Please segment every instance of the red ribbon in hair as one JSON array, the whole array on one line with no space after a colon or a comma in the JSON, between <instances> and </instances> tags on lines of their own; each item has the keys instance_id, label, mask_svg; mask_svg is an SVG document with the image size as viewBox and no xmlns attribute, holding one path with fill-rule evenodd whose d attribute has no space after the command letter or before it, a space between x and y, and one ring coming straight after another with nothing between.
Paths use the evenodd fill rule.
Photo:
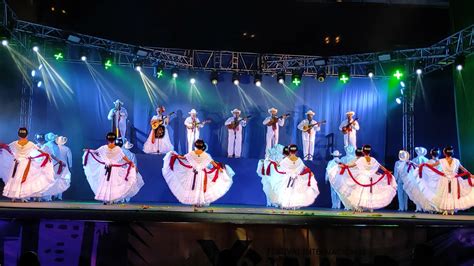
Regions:
<instances>
[{"instance_id":1,"label":"red ribbon in hair","mask_svg":"<svg viewBox=\"0 0 474 266\"><path fill-rule=\"evenodd\" d=\"M313 174L310 168L309 167L305 167L300 174L300 175L304 175L307 174L308 176L308 181L307 185L308 187L311 186L311 178L313 175Z\"/></svg>"},{"instance_id":2,"label":"red ribbon in hair","mask_svg":"<svg viewBox=\"0 0 474 266\"><path fill-rule=\"evenodd\" d=\"M275 171L280 174L286 174L286 172L279 171L278 168L277 163L274 161L270 161L269 165L267 166L266 175L270 175L271 166L273 166Z\"/></svg>"}]
</instances>

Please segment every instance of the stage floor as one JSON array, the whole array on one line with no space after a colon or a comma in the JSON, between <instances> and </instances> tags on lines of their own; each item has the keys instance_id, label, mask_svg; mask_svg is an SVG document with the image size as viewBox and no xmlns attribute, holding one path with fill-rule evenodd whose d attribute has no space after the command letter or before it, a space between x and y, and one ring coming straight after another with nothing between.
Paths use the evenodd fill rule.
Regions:
<instances>
[{"instance_id":1,"label":"stage floor","mask_svg":"<svg viewBox=\"0 0 474 266\"><path fill-rule=\"evenodd\" d=\"M15 203L2 201L0 205L0 219L56 219L79 220L95 220L119 222L142 221L175 222L227 223L238 224L264 224L287 225L310 225L314 224L329 225L354 225L395 226L399 225L418 226L474 226L474 213L464 213L451 216L445 216L437 214L406 212L380 211L359 213L354 213L350 211L315 208L311 208L296 210L283 210L274 208L230 205L213 205L209 207L199 208L181 205L139 204L135 203L131 204L104 205L97 202L39 202Z\"/></svg>"}]
</instances>

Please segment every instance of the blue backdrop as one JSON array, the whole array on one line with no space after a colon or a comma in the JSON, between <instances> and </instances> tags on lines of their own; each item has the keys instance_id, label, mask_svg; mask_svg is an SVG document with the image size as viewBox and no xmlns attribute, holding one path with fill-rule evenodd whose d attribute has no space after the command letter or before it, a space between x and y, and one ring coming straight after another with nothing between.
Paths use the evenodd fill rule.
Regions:
<instances>
[{"instance_id":1,"label":"blue backdrop","mask_svg":"<svg viewBox=\"0 0 474 266\"><path fill-rule=\"evenodd\" d=\"M196 72L196 84L191 86L187 71L181 71L177 79L173 80L168 72L160 79L153 77L151 69L145 69L142 75L130 68L116 67L108 71L97 65L91 66L84 63L73 63L55 62L53 66L66 83L55 86L52 81L49 86L57 89L36 90L32 132L47 132L51 131L69 137L69 144L75 157L73 171L73 185L66 194L66 198L79 199L92 199L92 194L84 177L80 160L82 148L94 148L104 144L105 135L110 129L110 122L106 118L114 100L119 99L124 102L124 107L128 109L129 117L127 137L135 144L134 152L139 153L150 129L149 120L154 113L157 104L164 104L169 112L174 111L178 114L171 118L170 135L176 150L182 154L185 150L185 131L183 123L190 109L195 108L201 120L209 119L213 122L202 129L201 136L208 144L210 153L216 158L226 156L227 138L227 131L223 124L230 115L233 108L241 108L243 115L253 115L244 132L243 157L254 159L263 158L264 153L265 129L261 122L267 115L267 108L276 107L280 114L287 113L291 114L284 127L280 129L280 144L296 143L301 147L301 135L296 126L309 108L316 112L316 120L328 120L317 136L316 161L322 165L329 159L328 153L332 149L343 149L343 137L338 131L338 127L346 111L354 110L361 126L358 136L358 144L373 144L375 157L384 162L386 138L387 94L388 81L365 78L353 78L346 84L340 83L336 77L328 78L322 83L308 77L303 78L301 85L296 87L287 79L288 86L283 86L277 82L275 77L264 76L262 89L253 85L253 78L243 74L239 88L232 83L230 74L222 74L216 87L210 83L208 72ZM244 174L256 176L255 171ZM151 88L147 92L145 83Z\"/></svg>"}]
</instances>

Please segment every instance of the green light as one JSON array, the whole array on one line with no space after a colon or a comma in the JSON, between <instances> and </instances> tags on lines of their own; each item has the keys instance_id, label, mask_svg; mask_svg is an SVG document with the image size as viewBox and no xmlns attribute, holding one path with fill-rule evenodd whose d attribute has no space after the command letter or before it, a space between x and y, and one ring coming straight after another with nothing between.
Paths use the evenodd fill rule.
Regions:
<instances>
[{"instance_id":1,"label":"green light","mask_svg":"<svg viewBox=\"0 0 474 266\"><path fill-rule=\"evenodd\" d=\"M348 83L346 82L350 79L344 74L342 74L340 78L340 82L341 81L344 83Z\"/></svg>"},{"instance_id":2,"label":"green light","mask_svg":"<svg viewBox=\"0 0 474 266\"><path fill-rule=\"evenodd\" d=\"M107 59L104 64L104 67L106 70L112 67L112 63L110 59Z\"/></svg>"},{"instance_id":3,"label":"green light","mask_svg":"<svg viewBox=\"0 0 474 266\"><path fill-rule=\"evenodd\" d=\"M163 70L161 69L156 73L156 77L159 78L161 78L163 75Z\"/></svg>"},{"instance_id":4,"label":"green light","mask_svg":"<svg viewBox=\"0 0 474 266\"><path fill-rule=\"evenodd\" d=\"M302 81L298 78L293 78L292 82L294 85L299 86L299 85L301 82Z\"/></svg>"},{"instance_id":5,"label":"green light","mask_svg":"<svg viewBox=\"0 0 474 266\"><path fill-rule=\"evenodd\" d=\"M403 73L399 70L397 69L393 75L393 76L397 78L397 80L399 80L403 77Z\"/></svg>"},{"instance_id":6,"label":"green light","mask_svg":"<svg viewBox=\"0 0 474 266\"><path fill-rule=\"evenodd\" d=\"M62 52L57 52L59 53L54 54L54 56L56 60L60 60L64 58L64 56Z\"/></svg>"}]
</instances>

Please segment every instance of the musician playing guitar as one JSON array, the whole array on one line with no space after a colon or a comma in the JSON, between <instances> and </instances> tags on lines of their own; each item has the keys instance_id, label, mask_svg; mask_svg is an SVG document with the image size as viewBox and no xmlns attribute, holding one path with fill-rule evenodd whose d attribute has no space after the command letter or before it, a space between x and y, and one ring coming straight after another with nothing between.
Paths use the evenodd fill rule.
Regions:
<instances>
[{"instance_id":1,"label":"musician playing guitar","mask_svg":"<svg viewBox=\"0 0 474 266\"><path fill-rule=\"evenodd\" d=\"M357 147L356 141L357 139L357 132L360 128L358 121L357 122L358 118L354 118L355 113L354 111L350 111L346 113L346 119L342 121L339 127L339 130L343 133L344 137L344 145L345 147L349 145L354 146L352 147Z\"/></svg>"},{"instance_id":2,"label":"musician playing guitar","mask_svg":"<svg viewBox=\"0 0 474 266\"><path fill-rule=\"evenodd\" d=\"M238 108L231 111L233 116L228 118L225 122L225 125L228 129L228 147L227 152L229 158L233 157L237 158L241 158L242 140L242 135L243 127L245 127L250 116L244 117L240 117L241 112Z\"/></svg>"},{"instance_id":3,"label":"musician playing guitar","mask_svg":"<svg viewBox=\"0 0 474 266\"><path fill-rule=\"evenodd\" d=\"M185 119L184 124L186 126L187 136L187 144L188 152L192 151L194 146L194 142L199 139L200 130L205 124L210 123L210 120L206 120L202 122L197 118L197 112L194 108L187 114L191 115Z\"/></svg>"},{"instance_id":4,"label":"musician playing guitar","mask_svg":"<svg viewBox=\"0 0 474 266\"><path fill-rule=\"evenodd\" d=\"M304 156L304 160L313 160L315 142L316 132L320 130L320 126L326 122L325 120L318 122L312 119L315 114L312 110L306 111L306 119L302 120L298 125L298 129L302 131L303 152Z\"/></svg>"},{"instance_id":5,"label":"musician playing guitar","mask_svg":"<svg viewBox=\"0 0 474 266\"><path fill-rule=\"evenodd\" d=\"M271 108L267 111L271 115L263 121L263 125L267 126L266 141L266 150L268 150L277 144L278 144L279 134L279 127L284 126L285 120L286 118L290 116L290 114L285 114L281 116L277 117L278 110L275 108Z\"/></svg>"},{"instance_id":6,"label":"musician playing guitar","mask_svg":"<svg viewBox=\"0 0 474 266\"><path fill-rule=\"evenodd\" d=\"M167 128L169 124L170 118L175 112L172 112L165 116L165 111L166 111L164 106L160 106L156 108L157 114L153 116L150 122L151 130L148 138L144 145L143 151L146 153L157 153L159 154L166 153L174 149L173 145L171 143L168 132Z\"/></svg>"}]
</instances>

